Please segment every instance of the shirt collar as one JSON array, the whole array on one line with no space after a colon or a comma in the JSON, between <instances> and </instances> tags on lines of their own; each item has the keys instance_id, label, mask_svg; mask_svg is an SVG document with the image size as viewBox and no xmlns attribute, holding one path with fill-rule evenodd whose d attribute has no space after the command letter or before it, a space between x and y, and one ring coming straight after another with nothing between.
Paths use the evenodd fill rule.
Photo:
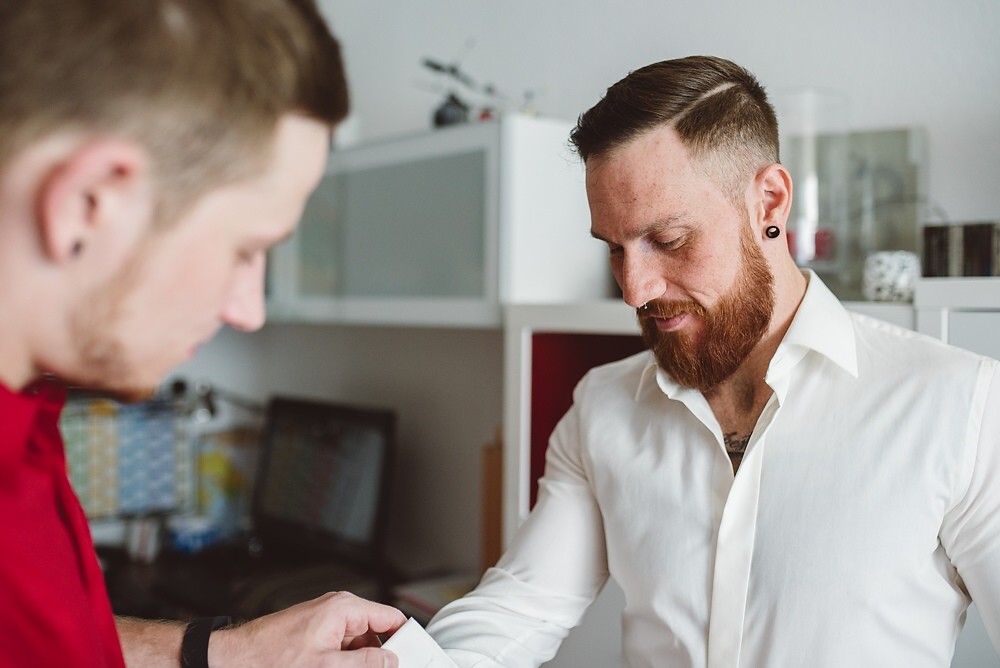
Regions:
<instances>
[{"instance_id":1,"label":"shirt collar","mask_svg":"<svg viewBox=\"0 0 1000 668\"><path fill-rule=\"evenodd\" d=\"M814 351L827 358L853 376L857 378L858 370L856 344L851 316L838 299L811 269L804 271L807 281L806 292L779 347L776 357L781 354L782 347L796 347Z\"/></svg>"},{"instance_id":2,"label":"shirt collar","mask_svg":"<svg viewBox=\"0 0 1000 668\"><path fill-rule=\"evenodd\" d=\"M65 401L66 393L64 386L60 382L45 378L34 383L15 393L0 383L0 424L4 425L0 433L0 458L13 455L26 445L28 437L38 419L43 418L56 421Z\"/></svg>"},{"instance_id":3,"label":"shirt collar","mask_svg":"<svg viewBox=\"0 0 1000 668\"><path fill-rule=\"evenodd\" d=\"M849 313L818 276L810 268L803 271L808 282L804 296L772 361L772 371L778 358L800 359L806 351L814 351L827 358L856 378L858 374L856 345L852 321ZM657 367L654 356L649 355L647 364L641 373L635 396L636 400L652 378L669 398L680 398L684 393L697 391L679 385L665 372Z\"/></svg>"}]
</instances>

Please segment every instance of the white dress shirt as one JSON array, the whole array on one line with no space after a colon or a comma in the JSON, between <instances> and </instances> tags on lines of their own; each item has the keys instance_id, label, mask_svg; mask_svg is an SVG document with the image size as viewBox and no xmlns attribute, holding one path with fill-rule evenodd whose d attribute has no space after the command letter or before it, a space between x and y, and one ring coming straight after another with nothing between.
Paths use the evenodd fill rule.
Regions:
<instances>
[{"instance_id":1,"label":"white dress shirt","mask_svg":"<svg viewBox=\"0 0 1000 668\"><path fill-rule=\"evenodd\" d=\"M537 504L502 558L472 593L444 608L427 629L459 666L536 666L550 658L610 576L624 589L623 664L631 668L864 668L948 668L970 598L975 600L994 646L1000 648L1000 363L888 324L846 311L814 274L804 298L764 377L774 393L760 416L735 477L716 418L701 392L677 385L644 353L592 370L575 389L573 406L553 431Z\"/></svg>"}]
</instances>

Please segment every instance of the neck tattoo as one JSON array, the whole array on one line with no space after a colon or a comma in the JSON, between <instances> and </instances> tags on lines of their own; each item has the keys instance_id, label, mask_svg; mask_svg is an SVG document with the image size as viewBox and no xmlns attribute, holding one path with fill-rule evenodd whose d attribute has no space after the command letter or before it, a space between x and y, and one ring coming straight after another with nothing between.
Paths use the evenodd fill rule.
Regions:
<instances>
[{"instance_id":1,"label":"neck tattoo","mask_svg":"<svg viewBox=\"0 0 1000 668\"><path fill-rule=\"evenodd\" d=\"M742 456L744 454L750 438L749 434L741 438L735 431L724 435L724 441L727 451L731 456L738 455Z\"/></svg>"},{"instance_id":2,"label":"neck tattoo","mask_svg":"<svg viewBox=\"0 0 1000 668\"><path fill-rule=\"evenodd\" d=\"M743 457L750 438L750 434L740 437L735 431L724 435L724 443L731 460L733 467L735 473L739 467Z\"/></svg>"}]
</instances>

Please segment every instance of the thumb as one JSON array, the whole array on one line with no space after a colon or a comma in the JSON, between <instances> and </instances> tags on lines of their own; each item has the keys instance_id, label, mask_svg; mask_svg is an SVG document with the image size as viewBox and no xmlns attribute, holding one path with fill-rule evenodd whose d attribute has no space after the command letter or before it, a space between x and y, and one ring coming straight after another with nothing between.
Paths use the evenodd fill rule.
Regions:
<instances>
[{"instance_id":1,"label":"thumb","mask_svg":"<svg viewBox=\"0 0 1000 668\"><path fill-rule=\"evenodd\" d=\"M397 656L390 651L378 648L367 647L338 653L337 658L336 668L398 668L399 662Z\"/></svg>"}]
</instances>

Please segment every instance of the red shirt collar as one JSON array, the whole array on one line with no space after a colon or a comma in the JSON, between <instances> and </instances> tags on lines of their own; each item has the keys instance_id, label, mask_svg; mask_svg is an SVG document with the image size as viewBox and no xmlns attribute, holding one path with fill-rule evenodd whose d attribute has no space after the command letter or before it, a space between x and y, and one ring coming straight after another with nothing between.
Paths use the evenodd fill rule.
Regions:
<instances>
[{"instance_id":1,"label":"red shirt collar","mask_svg":"<svg viewBox=\"0 0 1000 668\"><path fill-rule=\"evenodd\" d=\"M12 391L0 382L0 458L10 455L16 449L24 448L29 434L39 418L46 417L50 420L56 420L66 400L66 389L64 384L52 378L44 378L29 385L19 392Z\"/></svg>"}]
</instances>

